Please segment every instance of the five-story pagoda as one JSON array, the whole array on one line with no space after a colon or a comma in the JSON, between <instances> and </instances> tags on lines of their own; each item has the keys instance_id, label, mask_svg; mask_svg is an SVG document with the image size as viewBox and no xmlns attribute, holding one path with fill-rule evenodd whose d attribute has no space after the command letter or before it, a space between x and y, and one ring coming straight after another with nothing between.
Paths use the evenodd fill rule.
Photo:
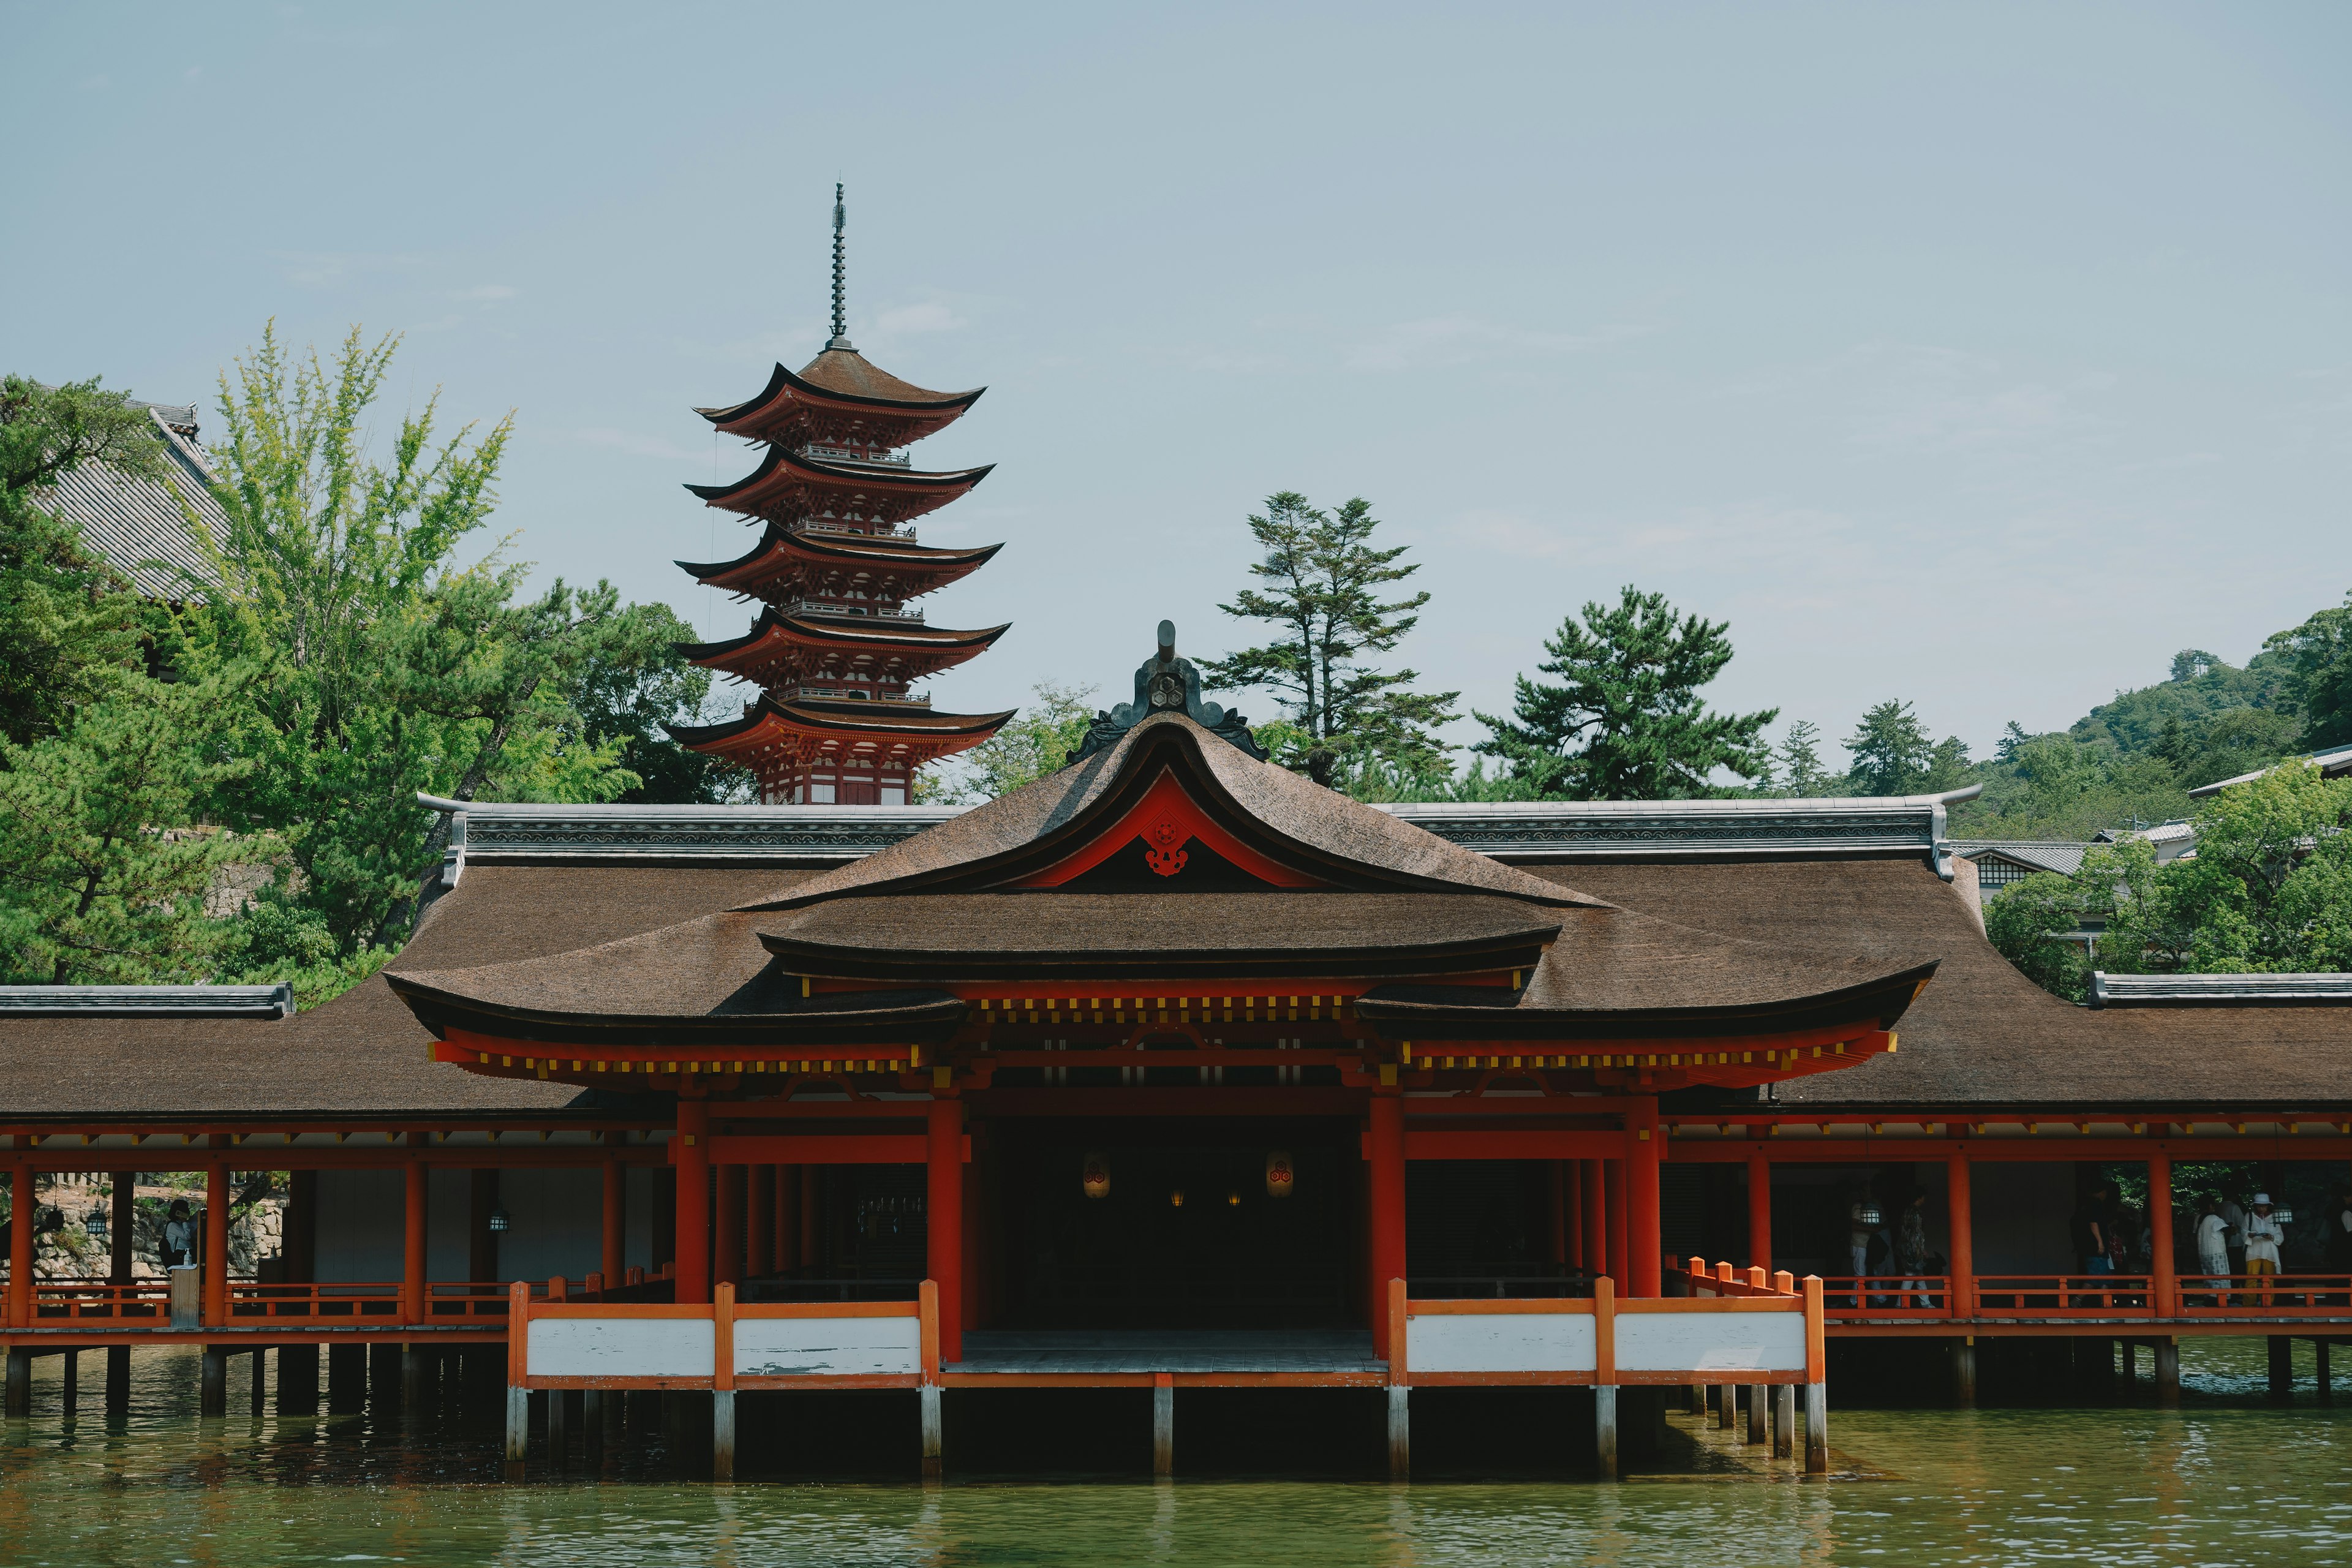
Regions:
<instances>
[{"instance_id":1,"label":"five-story pagoda","mask_svg":"<svg viewBox=\"0 0 2352 1568\"><path fill-rule=\"evenodd\" d=\"M919 766L989 739L1013 713L940 713L909 685L986 650L1007 626L962 631L931 627L910 602L984 565L1001 546L946 550L919 544L914 520L969 492L991 469L916 470L901 448L953 423L985 390L940 394L909 384L868 363L845 336L843 199L835 187L832 340L797 374L779 363L762 392L735 406L697 409L719 430L763 445L764 457L751 475L730 485L688 485L710 506L740 513L762 532L750 551L730 562L678 563L698 581L763 605L743 637L680 648L691 662L758 685L761 692L737 721L672 729L682 744L751 769L765 804L906 804Z\"/></svg>"}]
</instances>

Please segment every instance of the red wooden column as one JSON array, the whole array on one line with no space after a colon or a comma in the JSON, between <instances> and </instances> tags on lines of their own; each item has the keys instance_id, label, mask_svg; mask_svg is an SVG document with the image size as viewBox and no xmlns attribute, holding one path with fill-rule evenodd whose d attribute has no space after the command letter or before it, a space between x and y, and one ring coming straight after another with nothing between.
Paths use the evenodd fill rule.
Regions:
<instances>
[{"instance_id":1,"label":"red wooden column","mask_svg":"<svg viewBox=\"0 0 2352 1568\"><path fill-rule=\"evenodd\" d=\"M1610 1270L1608 1246L1611 1207L1609 1203L1604 1162L1595 1159L1580 1160L1580 1180L1584 1213L1580 1265L1596 1275L1607 1275Z\"/></svg>"},{"instance_id":2,"label":"red wooden column","mask_svg":"<svg viewBox=\"0 0 2352 1568\"><path fill-rule=\"evenodd\" d=\"M415 1325L427 1321L429 1315L427 1277L428 1168L420 1157L412 1155L404 1168L404 1187L402 1316L405 1321Z\"/></svg>"},{"instance_id":3,"label":"red wooden column","mask_svg":"<svg viewBox=\"0 0 2352 1568\"><path fill-rule=\"evenodd\" d=\"M926 1221L928 1277L937 1285L940 1361L960 1363L963 1298L962 1222L963 1215L962 1103L952 1098L935 1098L929 1104L928 1126Z\"/></svg>"},{"instance_id":4,"label":"red wooden column","mask_svg":"<svg viewBox=\"0 0 2352 1568\"><path fill-rule=\"evenodd\" d=\"M626 1201L625 1168L615 1157L608 1155L601 1166L601 1266L607 1289L619 1287L625 1279Z\"/></svg>"},{"instance_id":5,"label":"red wooden column","mask_svg":"<svg viewBox=\"0 0 2352 1568\"><path fill-rule=\"evenodd\" d=\"M19 1159L11 1168L11 1201L14 1218L10 1230L6 1322L12 1328L28 1327L34 1321L33 1292L33 1265L36 1209L34 1196L35 1179L32 1165Z\"/></svg>"},{"instance_id":6,"label":"red wooden column","mask_svg":"<svg viewBox=\"0 0 2352 1568\"><path fill-rule=\"evenodd\" d=\"M746 1192L744 1272L747 1279L767 1275L773 1269L776 1173L774 1165L761 1164L749 1167Z\"/></svg>"},{"instance_id":7,"label":"red wooden column","mask_svg":"<svg viewBox=\"0 0 2352 1568\"><path fill-rule=\"evenodd\" d=\"M682 1304L701 1304L710 1300L709 1114L707 1101L682 1098L678 1100L677 1131L672 1155L676 1173L675 1300Z\"/></svg>"},{"instance_id":8,"label":"red wooden column","mask_svg":"<svg viewBox=\"0 0 2352 1568\"><path fill-rule=\"evenodd\" d=\"M738 1163L716 1166L715 1197L716 1208L713 1226L712 1272L714 1283L739 1284L742 1277L745 1257L746 1167Z\"/></svg>"},{"instance_id":9,"label":"red wooden column","mask_svg":"<svg viewBox=\"0 0 2352 1568\"><path fill-rule=\"evenodd\" d=\"M220 1326L228 1322L227 1244L231 1208L229 1173L226 1162L217 1158L206 1165L206 1207L204 1235L203 1320L206 1326Z\"/></svg>"},{"instance_id":10,"label":"red wooden column","mask_svg":"<svg viewBox=\"0 0 2352 1568\"><path fill-rule=\"evenodd\" d=\"M1948 1258L1953 1316L1967 1317L1974 1314L1974 1279L1970 1163L1965 1154L1949 1155L1947 1164L1947 1202L1949 1231Z\"/></svg>"},{"instance_id":11,"label":"red wooden column","mask_svg":"<svg viewBox=\"0 0 2352 1568\"><path fill-rule=\"evenodd\" d=\"M1772 1268L1770 1163L1762 1152L1750 1154L1747 1163L1749 1266L1764 1268L1769 1272Z\"/></svg>"},{"instance_id":12,"label":"red wooden column","mask_svg":"<svg viewBox=\"0 0 2352 1568\"><path fill-rule=\"evenodd\" d=\"M1627 1252L1628 1223L1628 1196L1626 1189L1626 1162L1621 1159L1602 1161L1608 1200L1607 1228L1607 1272L1616 1284L1619 1297L1633 1294L1630 1286L1630 1261Z\"/></svg>"},{"instance_id":13,"label":"red wooden column","mask_svg":"<svg viewBox=\"0 0 2352 1568\"><path fill-rule=\"evenodd\" d=\"M2153 1307L2158 1317L2177 1316L2178 1291L2173 1229L2172 1169L2168 1154L2152 1152L2148 1160L2148 1214L2150 1228Z\"/></svg>"},{"instance_id":14,"label":"red wooden column","mask_svg":"<svg viewBox=\"0 0 2352 1568\"><path fill-rule=\"evenodd\" d=\"M1629 1121L1627 1145L1627 1242L1630 1279L1628 1294L1653 1299L1663 1295L1662 1220L1659 1174L1664 1141L1654 1096L1643 1098Z\"/></svg>"},{"instance_id":15,"label":"red wooden column","mask_svg":"<svg viewBox=\"0 0 2352 1568\"><path fill-rule=\"evenodd\" d=\"M1389 1281L1406 1277L1405 1173L1402 1104L1399 1093L1374 1093L1370 1103L1368 1150L1370 1160L1370 1257L1373 1302L1368 1313L1374 1331L1376 1356L1390 1355L1388 1318Z\"/></svg>"}]
</instances>

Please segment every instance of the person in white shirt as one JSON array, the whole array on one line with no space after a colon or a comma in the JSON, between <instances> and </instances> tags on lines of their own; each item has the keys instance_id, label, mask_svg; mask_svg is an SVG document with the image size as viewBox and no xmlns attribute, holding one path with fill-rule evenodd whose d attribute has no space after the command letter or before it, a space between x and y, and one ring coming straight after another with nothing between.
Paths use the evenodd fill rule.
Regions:
<instances>
[{"instance_id":1,"label":"person in white shirt","mask_svg":"<svg viewBox=\"0 0 2352 1568\"><path fill-rule=\"evenodd\" d=\"M2273 1215L2269 1194L2258 1193L2253 1197L2252 1213L2247 1215L2243 1227L2247 1275L2258 1278L2275 1276L2280 1272L2280 1247L2284 1239L2284 1230ZM2266 1279L2262 1291L2263 1305L2270 1305L2270 1292Z\"/></svg>"},{"instance_id":2,"label":"person in white shirt","mask_svg":"<svg viewBox=\"0 0 2352 1568\"><path fill-rule=\"evenodd\" d=\"M2221 1215L2217 1202L2209 1198L2202 1205L2202 1213L2195 1229L2195 1241L2200 1273L2210 1278L2216 1289L2215 1305L2227 1305L2226 1292L2221 1289L2230 1272L2226 1238L2229 1227Z\"/></svg>"}]
</instances>

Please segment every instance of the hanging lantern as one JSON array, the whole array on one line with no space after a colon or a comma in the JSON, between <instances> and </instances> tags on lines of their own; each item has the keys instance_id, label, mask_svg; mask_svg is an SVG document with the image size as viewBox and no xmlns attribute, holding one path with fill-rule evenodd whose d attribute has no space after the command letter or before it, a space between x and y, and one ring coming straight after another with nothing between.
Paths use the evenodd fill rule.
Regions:
<instances>
[{"instance_id":1,"label":"hanging lantern","mask_svg":"<svg viewBox=\"0 0 2352 1568\"><path fill-rule=\"evenodd\" d=\"M1184 1191L1180 1187L1171 1190L1171 1206L1181 1207L1184 1202Z\"/></svg>"},{"instance_id":2,"label":"hanging lantern","mask_svg":"<svg viewBox=\"0 0 2352 1568\"><path fill-rule=\"evenodd\" d=\"M1086 1197L1092 1199L1107 1198L1110 1189L1110 1175L1107 1155L1100 1152L1089 1152L1084 1156L1082 1167L1082 1189Z\"/></svg>"},{"instance_id":3,"label":"hanging lantern","mask_svg":"<svg viewBox=\"0 0 2352 1568\"><path fill-rule=\"evenodd\" d=\"M1272 1198L1286 1198L1292 1194L1295 1180L1295 1171L1289 1152L1286 1150L1274 1150L1267 1154L1265 1168L1265 1178L1267 1195Z\"/></svg>"},{"instance_id":4,"label":"hanging lantern","mask_svg":"<svg viewBox=\"0 0 2352 1568\"><path fill-rule=\"evenodd\" d=\"M1228 1198L1229 1205L1237 1206L1242 1203L1237 1190L1229 1192Z\"/></svg>"},{"instance_id":5,"label":"hanging lantern","mask_svg":"<svg viewBox=\"0 0 2352 1568\"><path fill-rule=\"evenodd\" d=\"M510 1230L510 1219L509 1214L501 1207L494 1207L488 1219L487 1227L490 1232L502 1233Z\"/></svg>"}]
</instances>

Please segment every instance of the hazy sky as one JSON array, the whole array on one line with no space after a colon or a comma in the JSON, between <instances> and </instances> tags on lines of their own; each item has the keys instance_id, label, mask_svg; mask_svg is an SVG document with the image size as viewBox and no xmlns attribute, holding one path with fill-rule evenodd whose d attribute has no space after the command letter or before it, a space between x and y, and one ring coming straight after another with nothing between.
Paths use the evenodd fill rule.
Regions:
<instances>
[{"instance_id":1,"label":"hazy sky","mask_svg":"<svg viewBox=\"0 0 2352 1568\"><path fill-rule=\"evenodd\" d=\"M49 380L97 374L149 399L211 402L219 369L273 318L292 342L329 343L352 323L405 333L392 400L519 423L499 517L539 570L666 598L711 636L733 635L751 613L689 583L670 561L737 554L748 534L677 487L744 473L751 459L688 410L749 397L778 357L797 367L824 337L831 183L849 184L852 336L875 363L924 386L991 389L965 420L915 449L925 466L1001 465L977 492L922 523L929 542L1008 542L992 568L927 602L934 625L1015 624L994 652L933 684L943 706L1008 707L1045 678L1122 688L1164 616L1196 656L1251 635L1213 607L1243 580L1246 513L1274 489L1369 498L1434 597L1402 657L1491 711L1568 610L1631 581L1730 625L1738 653L1716 694L1845 734L1866 704L1900 696L1981 753L2007 719L2051 729L2196 645L2234 661L2351 586L2352 10L2339 5L1427 6L60 6L6 5L0 140L9 150L0 290L0 363Z\"/></svg>"}]
</instances>

